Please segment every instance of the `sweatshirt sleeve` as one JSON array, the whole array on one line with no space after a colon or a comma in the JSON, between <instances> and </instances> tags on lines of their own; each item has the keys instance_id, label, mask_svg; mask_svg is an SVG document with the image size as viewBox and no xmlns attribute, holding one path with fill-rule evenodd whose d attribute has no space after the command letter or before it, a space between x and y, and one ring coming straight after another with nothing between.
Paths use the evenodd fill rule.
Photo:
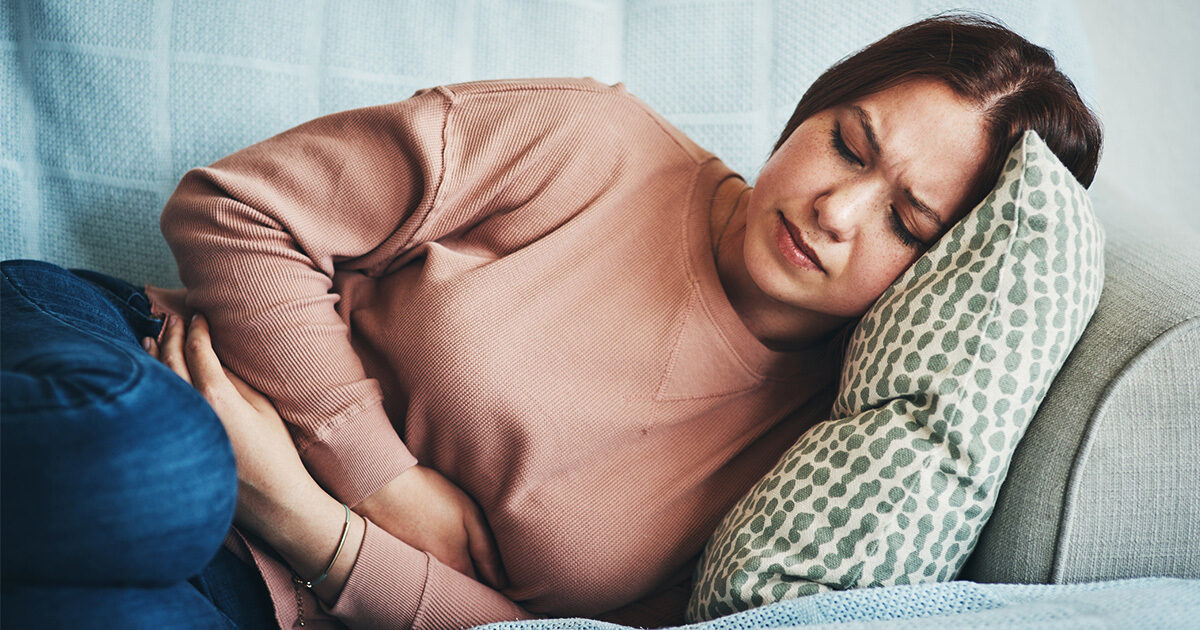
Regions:
<instances>
[{"instance_id":1,"label":"sweatshirt sleeve","mask_svg":"<svg viewBox=\"0 0 1200 630\"><path fill-rule=\"evenodd\" d=\"M533 197L588 185L597 166L588 159L619 159L615 140L599 138L590 121L624 95L624 86L605 86L591 80L548 80L517 82L479 82L421 90L406 101L336 113L310 121L186 174L166 204L159 224L177 262L188 309L204 313L211 323L213 346L225 365L271 399L289 427L308 470L334 497L353 506L417 462L384 412L379 382L368 377L350 342L350 330L335 309L334 274L344 269L378 278L395 270L418 245L473 227L492 215L505 215L497 249L529 242L566 221L578 205L542 203L538 213L515 212Z\"/></svg>"},{"instance_id":2,"label":"sweatshirt sleeve","mask_svg":"<svg viewBox=\"0 0 1200 630\"><path fill-rule=\"evenodd\" d=\"M465 628L493 622L535 619L541 618L526 611L499 592L446 566L429 553L418 550L397 539L366 518L366 528L359 554L340 595L332 607L321 606L351 628L381 628L420 629Z\"/></svg>"}]
</instances>

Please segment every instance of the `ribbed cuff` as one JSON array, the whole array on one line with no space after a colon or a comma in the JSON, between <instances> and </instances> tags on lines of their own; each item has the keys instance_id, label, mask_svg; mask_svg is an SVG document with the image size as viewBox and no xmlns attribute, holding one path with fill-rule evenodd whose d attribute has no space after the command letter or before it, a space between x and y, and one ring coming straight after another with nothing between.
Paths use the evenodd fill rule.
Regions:
<instances>
[{"instance_id":1,"label":"ribbed cuff","mask_svg":"<svg viewBox=\"0 0 1200 630\"><path fill-rule=\"evenodd\" d=\"M332 608L321 607L351 627L368 627L375 628L392 627L407 628L411 627L420 604L427 580L429 559L427 555L389 534L365 517L365 530L360 551L341 593Z\"/></svg>"},{"instance_id":2,"label":"ribbed cuff","mask_svg":"<svg viewBox=\"0 0 1200 630\"><path fill-rule=\"evenodd\" d=\"M380 401L376 399L340 423L321 439L308 445L300 455L318 482L337 499L353 507L410 468L418 462L400 438L384 412Z\"/></svg>"},{"instance_id":3,"label":"ribbed cuff","mask_svg":"<svg viewBox=\"0 0 1200 630\"><path fill-rule=\"evenodd\" d=\"M429 560L422 602L413 621L413 627L419 629L468 628L490 623L505 621L517 621L543 618L525 610L503 594L482 583L448 567L431 554L425 553Z\"/></svg>"}]
</instances>

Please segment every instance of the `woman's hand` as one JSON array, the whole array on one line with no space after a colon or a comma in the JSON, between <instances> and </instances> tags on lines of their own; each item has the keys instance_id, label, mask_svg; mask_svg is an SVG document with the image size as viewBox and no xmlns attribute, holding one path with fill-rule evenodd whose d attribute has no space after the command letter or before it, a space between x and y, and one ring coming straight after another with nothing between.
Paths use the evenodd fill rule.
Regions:
<instances>
[{"instance_id":1,"label":"woman's hand","mask_svg":"<svg viewBox=\"0 0 1200 630\"><path fill-rule=\"evenodd\" d=\"M222 365L212 347L207 323L203 316L194 317L185 334L183 322L169 314L161 350L150 337L142 341L146 349L202 394L219 417L232 443L237 464L238 486L235 522L264 540L281 555L296 572L307 579L314 579L327 567L342 537L345 513L342 505L322 489L306 470L283 421L270 400ZM313 588L314 593L327 603L335 602L357 557L365 526L362 518L352 512L345 544L325 579Z\"/></svg>"},{"instance_id":2,"label":"woman's hand","mask_svg":"<svg viewBox=\"0 0 1200 630\"><path fill-rule=\"evenodd\" d=\"M473 567L478 567L493 588L500 589L508 585L491 531L481 510L470 496L434 469L418 465L412 467L355 506L356 510L393 535L414 547L431 553L444 564L472 578L479 579Z\"/></svg>"},{"instance_id":3,"label":"woman's hand","mask_svg":"<svg viewBox=\"0 0 1200 630\"><path fill-rule=\"evenodd\" d=\"M198 315L185 334L183 323L175 316L169 316L161 350L151 340L147 350L202 393L221 419L232 442L238 467L239 488L236 521L282 551L293 542L286 527L280 521L304 516L306 505L333 500L306 471L284 424L270 400L221 364L212 348L206 320ZM377 525L411 546L430 553L450 567L477 580L476 566L496 590L507 586L494 539L481 510L468 494L434 470L417 464L356 505L354 511L373 520Z\"/></svg>"},{"instance_id":4,"label":"woman's hand","mask_svg":"<svg viewBox=\"0 0 1200 630\"><path fill-rule=\"evenodd\" d=\"M232 443L237 464L239 486L237 512L238 523L257 531L268 507L288 504L304 496L310 496L314 488L320 489L304 467L285 425L271 401L221 364L212 347L207 322L202 316L194 317L186 332L178 316L168 315L161 349L151 340L147 350L202 394L219 417Z\"/></svg>"}]
</instances>

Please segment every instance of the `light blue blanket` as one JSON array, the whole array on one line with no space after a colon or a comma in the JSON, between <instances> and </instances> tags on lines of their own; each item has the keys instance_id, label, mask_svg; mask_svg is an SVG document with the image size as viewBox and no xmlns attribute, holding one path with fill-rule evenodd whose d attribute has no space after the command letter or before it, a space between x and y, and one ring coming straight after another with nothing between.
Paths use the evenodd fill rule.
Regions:
<instances>
[{"instance_id":1,"label":"light blue blanket","mask_svg":"<svg viewBox=\"0 0 1200 630\"><path fill-rule=\"evenodd\" d=\"M780 602L703 623L675 627L680 630L712 630L803 627L807 629L832 628L847 630L858 628L918 629L969 628L1041 629L1046 628L1200 628L1200 581L1166 578L1141 578L1126 580L1065 585L980 584L966 581L863 589L826 593ZM556 619L520 622L503 622L477 627L492 630L629 630L627 626L582 619Z\"/></svg>"}]
</instances>

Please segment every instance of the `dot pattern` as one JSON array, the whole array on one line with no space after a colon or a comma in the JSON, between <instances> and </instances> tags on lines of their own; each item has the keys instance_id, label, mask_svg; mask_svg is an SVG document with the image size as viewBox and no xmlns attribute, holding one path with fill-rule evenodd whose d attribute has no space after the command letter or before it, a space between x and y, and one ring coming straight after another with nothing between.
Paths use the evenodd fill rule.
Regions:
<instances>
[{"instance_id":1,"label":"dot pattern","mask_svg":"<svg viewBox=\"0 0 1200 630\"><path fill-rule=\"evenodd\" d=\"M1086 192L1033 131L1028 131L1014 148L993 191L887 289L860 321L849 343L831 419L810 429L724 518L707 544L697 570L687 613L689 621L706 620L774 602L829 590L954 580L991 512L1014 450L1051 383L1096 307L1103 283L1103 235Z\"/></svg>"}]
</instances>

